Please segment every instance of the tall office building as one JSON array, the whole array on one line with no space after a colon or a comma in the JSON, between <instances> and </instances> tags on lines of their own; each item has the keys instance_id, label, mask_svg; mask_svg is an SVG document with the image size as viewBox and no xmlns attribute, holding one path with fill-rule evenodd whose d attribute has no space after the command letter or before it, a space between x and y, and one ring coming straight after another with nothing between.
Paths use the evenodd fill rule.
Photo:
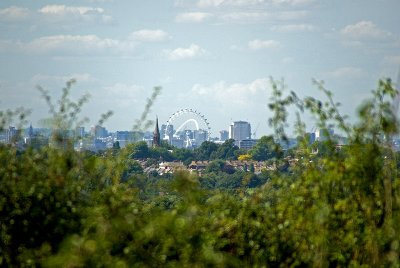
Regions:
<instances>
[{"instance_id":1,"label":"tall office building","mask_svg":"<svg viewBox=\"0 0 400 268\"><path fill-rule=\"evenodd\" d=\"M224 141L228 139L229 139L229 132L226 130L222 130L218 133L220 133L220 141Z\"/></svg>"},{"instance_id":2,"label":"tall office building","mask_svg":"<svg viewBox=\"0 0 400 268\"><path fill-rule=\"evenodd\" d=\"M75 136L79 138L83 138L85 135L85 128L81 126L82 127L76 127L75 132Z\"/></svg>"},{"instance_id":3,"label":"tall office building","mask_svg":"<svg viewBox=\"0 0 400 268\"><path fill-rule=\"evenodd\" d=\"M92 126L91 129L91 135L95 137L96 138L103 138L107 137L108 133L105 127L104 127L97 125L96 126Z\"/></svg>"},{"instance_id":4,"label":"tall office building","mask_svg":"<svg viewBox=\"0 0 400 268\"><path fill-rule=\"evenodd\" d=\"M328 138L333 136L334 134L334 130L333 128L329 128L327 129L317 129L315 133L315 140L320 141L326 141Z\"/></svg>"},{"instance_id":5,"label":"tall office building","mask_svg":"<svg viewBox=\"0 0 400 268\"><path fill-rule=\"evenodd\" d=\"M207 131L201 129L199 130L194 130L194 139L196 143L196 146L200 146L202 143L208 139L208 135Z\"/></svg>"},{"instance_id":6,"label":"tall office building","mask_svg":"<svg viewBox=\"0 0 400 268\"><path fill-rule=\"evenodd\" d=\"M249 150L251 149L257 144L258 140L254 139L247 139L239 141L239 148L242 149Z\"/></svg>"},{"instance_id":7,"label":"tall office building","mask_svg":"<svg viewBox=\"0 0 400 268\"><path fill-rule=\"evenodd\" d=\"M232 123L231 124L229 128L229 138L235 140L235 143L238 147L241 140L251 139L251 128L250 123L243 121L236 121Z\"/></svg>"},{"instance_id":8,"label":"tall office building","mask_svg":"<svg viewBox=\"0 0 400 268\"><path fill-rule=\"evenodd\" d=\"M124 148L127 144L134 142L134 132L130 131L116 131L115 136L115 142L119 141L118 142L120 146L120 148Z\"/></svg>"},{"instance_id":9,"label":"tall office building","mask_svg":"<svg viewBox=\"0 0 400 268\"><path fill-rule=\"evenodd\" d=\"M161 139L166 139L167 137L169 141L171 141L173 137L174 130L174 126L172 125L165 125L164 123L161 127Z\"/></svg>"},{"instance_id":10,"label":"tall office building","mask_svg":"<svg viewBox=\"0 0 400 268\"><path fill-rule=\"evenodd\" d=\"M17 136L18 132L16 128L14 127L9 127L6 131L6 143L15 143L17 139Z\"/></svg>"}]
</instances>

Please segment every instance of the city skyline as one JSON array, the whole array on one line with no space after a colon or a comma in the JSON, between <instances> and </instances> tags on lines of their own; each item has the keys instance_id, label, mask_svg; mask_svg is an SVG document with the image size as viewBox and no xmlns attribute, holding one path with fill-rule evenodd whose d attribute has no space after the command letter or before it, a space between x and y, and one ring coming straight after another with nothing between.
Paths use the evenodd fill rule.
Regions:
<instances>
[{"instance_id":1,"label":"city skyline","mask_svg":"<svg viewBox=\"0 0 400 268\"><path fill-rule=\"evenodd\" d=\"M246 121L258 127L257 136L270 134L268 119L271 115L267 107L270 94L270 76L278 80L283 78L289 90L294 90L300 95L320 96L311 82L312 78L325 81L326 87L332 91L336 100L342 103L341 111L354 118L354 108L375 88L379 78L390 77L395 81L400 64L400 20L398 13L400 2L396 0L363 1L291 0L205 0L137 1L118 0L25 1L1 1L0 9L0 110L22 106L34 109L28 120L39 127L39 120L48 117L48 109L35 86L40 85L57 99L68 79L75 78L78 83L71 88L74 99L88 92L91 96L89 103L84 107L82 115L91 118L89 126L94 124L102 113L112 109L115 113L104 125L112 131L131 129L143 110L154 86L162 86L161 95L156 99L148 118L153 120L158 116L162 125L178 109L189 108L201 111L209 121L213 136L218 136L219 130L227 130L232 121Z\"/></svg>"}]
</instances>

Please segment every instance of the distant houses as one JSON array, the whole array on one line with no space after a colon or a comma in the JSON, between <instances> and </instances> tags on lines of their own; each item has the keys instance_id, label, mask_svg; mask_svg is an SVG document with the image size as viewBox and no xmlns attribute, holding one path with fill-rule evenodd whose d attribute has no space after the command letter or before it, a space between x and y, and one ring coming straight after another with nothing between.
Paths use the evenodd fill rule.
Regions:
<instances>
[{"instance_id":1,"label":"distant houses","mask_svg":"<svg viewBox=\"0 0 400 268\"><path fill-rule=\"evenodd\" d=\"M182 161L162 162L157 164L150 167L145 167L146 161L138 161L142 166L145 173L157 172L161 176L165 174L172 174L179 171L186 171L200 175L206 170L206 168L214 161L193 161L187 166L184 165ZM270 164L266 161L244 161L232 160L223 161L226 169L237 171L252 172L256 174L260 174L264 170L275 170L276 168L274 164Z\"/></svg>"}]
</instances>

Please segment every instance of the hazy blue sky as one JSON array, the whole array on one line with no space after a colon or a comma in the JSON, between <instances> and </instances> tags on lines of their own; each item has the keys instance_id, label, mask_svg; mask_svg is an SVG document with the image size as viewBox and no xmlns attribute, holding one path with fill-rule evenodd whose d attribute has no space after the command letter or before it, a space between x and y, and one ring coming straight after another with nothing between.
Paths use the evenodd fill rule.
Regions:
<instances>
[{"instance_id":1,"label":"hazy blue sky","mask_svg":"<svg viewBox=\"0 0 400 268\"><path fill-rule=\"evenodd\" d=\"M83 113L94 123L100 114L110 109L114 111L114 116L104 125L111 130L129 130L142 111L146 100L154 86L162 86L163 90L151 112L152 117L159 116L161 123L165 122L172 113L182 108L195 108L207 117L214 133L227 128L231 120L248 120L254 127L259 124L258 136L269 131L267 122L270 114L267 108L270 89L269 77L284 79L289 89L301 95L316 95L317 90L311 83L311 78L322 79L343 105L342 112L352 115L357 104L374 89L380 77L396 77L400 64L400 0L177 0L142 1L133 0L9 1L2 0L0 4L0 109L22 106L32 108L31 122L36 126L39 119L44 117L48 110L35 85L40 85L57 97L68 78L76 78L78 82L73 89L75 97L90 92L91 98Z\"/></svg>"}]
</instances>

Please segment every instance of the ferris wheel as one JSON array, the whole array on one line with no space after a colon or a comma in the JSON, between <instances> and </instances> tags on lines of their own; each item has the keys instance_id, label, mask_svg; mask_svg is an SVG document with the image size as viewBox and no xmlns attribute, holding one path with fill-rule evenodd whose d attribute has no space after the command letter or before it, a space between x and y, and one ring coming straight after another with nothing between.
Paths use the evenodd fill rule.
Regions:
<instances>
[{"instance_id":1,"label":"ferris wheel","mask_svg":"<svg viewBox=\"0 0 400 268\"><path fill-rule=\"evenodd\" d=\"M187 108L185 109L181 109L173 113L169 118L166 124L165 139L169 139L171 137L168 135L172 134L173 137L175 137L182 131L186 129L189 125L193 128L198 131L202 130L206 132L207 136L207 140L209 140L211 136L211 129L207 120L203 114L196 110ZM172 133L169 133L170 126L173 126L178 124L178 128L174 129Z\"/></svg>"}]
</instances>

